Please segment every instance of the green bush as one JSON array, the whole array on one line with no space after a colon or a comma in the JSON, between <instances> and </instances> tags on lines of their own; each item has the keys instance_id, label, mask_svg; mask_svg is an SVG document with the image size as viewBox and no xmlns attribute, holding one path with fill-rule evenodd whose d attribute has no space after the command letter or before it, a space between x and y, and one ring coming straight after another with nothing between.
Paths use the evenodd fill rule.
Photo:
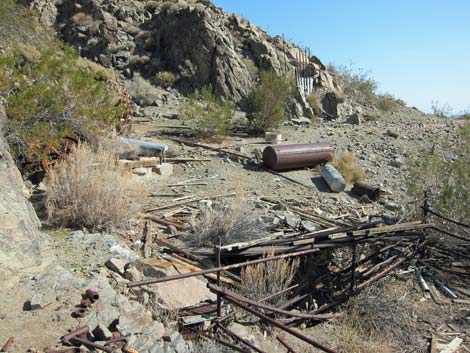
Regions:
<instances>
[{"instance_id":1,"label":"green bush","mask_svg":"<svg viewBox=\"0 0 470 353\"><path fill-rule=\"evenodd\" d=\"M470 175L469 171L470 159L470 122L465 121L459 131L459 135L455 142L450 142L445 140L436 142L435 146L431 149L424 149L420 151L416 157L408 160L408 174L405 180L407 186L410 194L422 204L423 195L425 191L429 191L430 203L435 210L449 217L467 224L470 217L470 209L467 202L470 198ZM442 149L436 149L440 145ZM434 222L439 220L435 218Z\"/></svg>"},{"instance_id":2,"label":"green bush","mask_svg":"<svg viewBox=\"0 0 470 353\"><path fill-rule=\"evenodd\" d=\"M170 72L167 71L157 72L155 79L156 84L166 88L167 87L171 87L174 83L176 80L176 78L174 74Z\"/></svg>"},{"instance_id":3,"label":"green bush","mask_svg":"<svg viewBox=\"0 0 470 353\"><path fill-rule=\"evenodd\" d=\"M25 15L28 22L35 23L35 18L29 11L25 11L21 6L12 4L8 0L0 6L0 14L5 8L5 3L9 5L10 18L7 24L0 22L0 32L6 36L11 45L0 57L0 96L4 96L7 114L4 131L13 153L22 171L28 174L33 171L31 162L49 159L49 154L43 148L47 144L59 149L64 136L91 141L111 128L115 127L123 113L123 108L116 93L108 87L114 76L111 72L96 64L81 58L76 50L48 36L48 29L36 26L18 28L17 33L9 34L14 29L7 26L21 25ZM22 39L30 31L34 31L30 34L41 40L30 44L23 44ZM44 32L43 37L37 32ZM23 18L15 20L19 15Z\"/></svg>"},{"instance_id":4,"label":"green bush","mask_svg":"<svg viewBox=\"0 0 470 353\"><path fill-rule=\"evenodd\" d=\"M286 79L276 76L273 72L267 71L263 71L260 75L260 82L252 91L247 100L247 116L250 126L255 133L261 133L278 126L285 118L285 104L287 99L291 93L291 85Z\"/></svg>"},{"instance_id":5,"label":"green bush","mask_svg":"<svg viewBox=\"0 0 470 353\"><path fill-rule=\"evenodd\" d=\"M259 70L254 61L251 59L247 57L245 58L243 58L242 61L246 67L252 78L256 78L259 73Z\"/></svg>"},{"instance_id":6,"label":"green bush","mask_svg":"<svg viewBox=\"0 0 470 353\"><path fill-rule=\"evenodd\" d=\"M233 120L235 112L234 105L230 102L221 100L214 95L210 86L206 86L201 91L197 91L193 93L182 107L182 113L184 117L190 121L193 133L196 137L217 141L222 141L233 127Z\"/></svg>"}]
</instances>

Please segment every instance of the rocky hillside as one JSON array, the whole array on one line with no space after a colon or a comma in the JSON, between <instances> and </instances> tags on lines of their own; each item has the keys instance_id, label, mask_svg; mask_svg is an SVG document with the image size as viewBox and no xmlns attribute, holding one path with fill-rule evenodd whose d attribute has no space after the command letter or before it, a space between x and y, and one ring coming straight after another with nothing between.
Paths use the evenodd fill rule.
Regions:
<instances>
[{"instance_id":1,"label":"rocky hillside","mask_svg":"<svg viewBox=\"0 0 470 353\"><path fill-rule=\"evenodd\" d=\"M27 198L28 191L18 170L10 154L8 146L3 136L2 127L5 117L5 110L0 103L0 195L3 195L0 199L0 238L0 281L8 278L11 280L17 275L19 270L34 267L39 265L43 262L41 256L41 249L45 242L45 238L39 233L40 222Z\"/></svg>"},{"instance_id":2,"label":"rocky hillside","mask_svg":"<svg viewBox=\"0 0 470 353\"><path fill-rule=\"evenodd\" d=\"M61 38L79 49L82 55L103 65L117 70L123 79L130 79L138 74L154 85L172 85L184 94L210 84L217 95L239 102L248 95L261 70L274 70L277 74L293 78L301 52L300 48L283 40L280 36L272 37L263 30L235 14L229 15L206 0L192 1L162 1L82 0L76 1L66 0L59 2L52 0L25 0L40 13L43 22L55 28ZM304 70L310 71L314 78L317 98L323 110L331 115L337 116L336 106L341 100L341 91L334 77L316 57L312 56ZM311 116L308 106L299 97L297 102L290 104L290 115L294 117Z\"/></svg>"}]
</instances>

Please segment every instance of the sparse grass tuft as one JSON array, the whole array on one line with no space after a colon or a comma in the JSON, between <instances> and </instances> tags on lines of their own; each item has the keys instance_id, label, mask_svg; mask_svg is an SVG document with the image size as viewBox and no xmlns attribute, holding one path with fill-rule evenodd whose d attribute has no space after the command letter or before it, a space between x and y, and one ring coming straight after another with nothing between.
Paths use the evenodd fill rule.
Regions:
<instances>
[{"instance_id":1,"label":"sparse grass tuft","mask_svg":"<svg viewBox=\"0 0 470 353\"><path fill-rule=\"evenodd\" d=\"M192 241L199 246L212 246L221 244L224 245L238 242L252 240L267 235L267 226L253 216L250 211L246 210L239 204L225 205L221 204L211 207L203 208L195 218L191 219L190 223L193 234Z\"/></svg>"},{"instance_id":2,"label":"sparse grass tuft","mask_svg":"<svg viewBox=\"0 0 470 353\"><path fill-rule=\"evenodd\" d=\"M353 65L347 66L342 65L337 67L332 64L328 65L328 70L335 74L335 76L339 79L342 88L345 95L350 97L362 105L371 105L376 107L383 112L391 112L396 110L401 106L405 105L403 101L394 97L389 94L379 94L377 81L370 77L370 72L369 72L361 68L355 69Z\"/></svg>"},{"instance_id":3,"label":"sparse grass tuft","mask_svg":"<svg viewBox=\"0 0 470 353\"><path fill-rule=\"evenodd\" d=\"M142 106L149 106L154 105L159 95L158 89L148 81L140 76L139 74L135 74L134 78L130 84L129 91L131 96L136 103Z\"/></svg>"},{"instance_id":4,"label":"sparse grass tuft","mask_svg":"<svg viewBox=\"0 0 470 353\"><path fill-rule=\"evenodd\" d=\"M390 279L379 282L368 287L358 295L350 299L343 309L344 313L339 322L339 327L334 329L338 334L339 347L341 352L350 353L376 353L391 353L399 351L403 347L407 347L407 351L423 351L422 343L416 338L423 336L428 329L420 328L416 321L416 317L425 322L430 322L435 317L442 315L442 310L431 301L419 301L422 296L416 280L413 277L407 281Z\"/></svg>"},{"instance_id":5,"label":"sparse grass tuft","mask_svg":"<svg viewBox=\"0 0 470 353\"><path fill-rule=\"evenodd\" d=\"M251 58L246 57L242 59L242 61L245 65L252 78L256 78L259 73L259 70L255 63Z\"/></svg>"},{"instance_id":6,"label":"sparse grass tuft","mask_svg":"<svg viewBox=\"0 0 470 353\"><path fill-rule=\"evenodd\" d=\"M241 276L242 280L241 293L248 298L258 300L262 298L286 288L290 285L299 267L300 261L299 259L281 259L246 267L242 269ZM284 299L286 297L281 295L267 301L274 305L281 303ZM269 257L273 256L273 252L269 252L265 257Z\"/></svg>"},{"instance_id":7,"label":"sparse grass tuft","mask_svg":"<svg viewBox=\"0 0 470 353\"><path fill-rule=\"evenodd\" d=\"M65 159L60 161L50 170L45 179L46 197L46 206L49 220L51 224L69 227L84 227L96 230L108 229L125 225L128 220L141 208L136 201L143 196L143 190L131 180L131 174L118 166L115 157L100 147L95 151L86 144L81 144Z\"/></svg>"},{"instance_id":8,"label":"sparse grass tuft","mask_svg":"<svg viewBox=\"0 0 470 353\"><path fill-rule=\"evenodd\" d=\"M167 71L157 72L155 79L156 84L166 88L172 86L176 80L176 76L172 73Z\"/></svg>"},{"instance_id":9,"label":"sparse grass tuft","mask_svg":"<svg viewBox=\"0 0 470 353\"><path fill-rule=\"evenodd\" d=\"M333 163L336 168L347 182L351 184L355 182L359 182L364 181L365 177L365 173L359 165L355 156L349 153L339 153L335 158Z\"/></svg>"},{"instance_id":10,"label":"sparse grass tuft","mask_svg":"<svg viewBox=\"0 0 470 353\"><path fill-rule=\"evenodd\" d=\"M93 17L90 15L83 12L78 12L71 17L71 21L73 22L77 25L91 25L93 22Z\"/></svg>"}]
</instances>

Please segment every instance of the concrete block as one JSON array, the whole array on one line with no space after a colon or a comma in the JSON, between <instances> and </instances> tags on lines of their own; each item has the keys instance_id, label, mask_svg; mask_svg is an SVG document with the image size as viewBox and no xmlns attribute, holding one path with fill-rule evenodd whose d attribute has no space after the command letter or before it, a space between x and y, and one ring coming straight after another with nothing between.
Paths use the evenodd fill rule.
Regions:
<instances>
[{"instance_id":1,"label":"concrete block","mask_svg":"<svg viewBox=\"0 0 470 353\"><path fill-rule=\"evenodd\" d=\"M160 175L165 176L171 176L173 173L173 165L169 163L161 163L163 164L156 165L153 169L154 172Z\"/></svg>"}]
</instances>

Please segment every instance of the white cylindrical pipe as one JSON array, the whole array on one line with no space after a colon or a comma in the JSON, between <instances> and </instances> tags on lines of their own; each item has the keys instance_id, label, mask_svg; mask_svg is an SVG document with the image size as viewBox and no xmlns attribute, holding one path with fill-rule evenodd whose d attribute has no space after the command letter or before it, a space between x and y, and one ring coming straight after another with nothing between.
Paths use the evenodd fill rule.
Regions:
<instances>
[{"instance_id":1,"label":"white cylindrical pipe","mask_svg":"<svg viewBox=\"0 0 470 353\"><path fill-rule=\"evenodd\" d=\"M333 192L341 192L345 190L346 186L346 182L342 176L333 165L329 164L326 164L320 168L320 172L325 181Z\"/></svg>"}]
</instances>

